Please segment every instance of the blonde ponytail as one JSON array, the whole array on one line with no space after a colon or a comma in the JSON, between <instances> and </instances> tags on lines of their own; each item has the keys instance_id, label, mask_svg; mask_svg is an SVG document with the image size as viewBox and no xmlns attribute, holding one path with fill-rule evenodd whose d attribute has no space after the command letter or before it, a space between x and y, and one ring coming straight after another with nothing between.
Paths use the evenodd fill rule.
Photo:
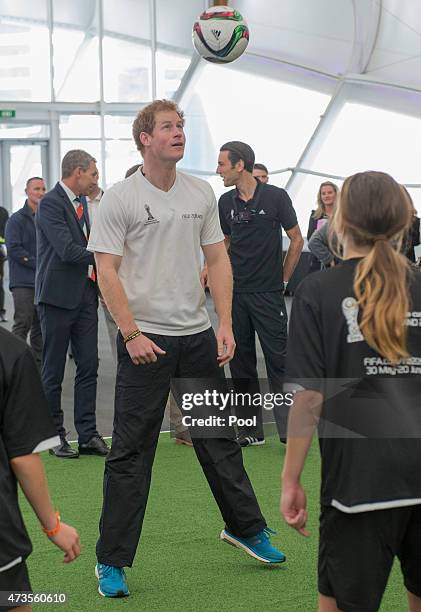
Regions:
<instances>
[{"instance_id":1,"label":"blonde ponytail","mask_svg":"<svg viewBox=\"0 0 421 612\"><path fill-rule=\"evenodd\" d=\"M342 189L337 223L340 227L342 235L349 235L357 247L369 248L369 252L358 264L355 271L353 288L362 314L360 324L361 331L368 345L385 358L394 364L409 356L407 348L407 328L405 321L410 308L409 295L409 261L398 250L405 232L411 224L413 204L407 192L389 175L379 172L363 172L350 177L345 181Z\"/></svg>"},{"instance_id":2,"label":"blonde ponytail","mask_svg":"<svg viewBox=\"0 0 421 612\"><path fill-rule=\"evenodd\" d=\"M369 254L360 261L356 269L353 286L356 297L362 311L360 326L361 331L368 345L385 358L394 363L409 356L406 346L407 327L404 323L409 309L408 286L408 262L406 258L396 251L388 240L375 241L373 248Z\"/></svg>"}]
</instances>

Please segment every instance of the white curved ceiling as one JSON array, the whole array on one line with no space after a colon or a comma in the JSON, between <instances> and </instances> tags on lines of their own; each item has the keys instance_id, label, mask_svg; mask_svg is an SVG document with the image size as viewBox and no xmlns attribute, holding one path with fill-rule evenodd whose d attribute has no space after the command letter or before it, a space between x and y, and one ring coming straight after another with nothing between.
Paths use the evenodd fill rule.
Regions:
<instances>
[{"instance_id":1,"label":"white curved ceiling","mask_svg":"<svg viewBox=\"0 0 421 612\"><path fill-rule=\"evenodd\" d=\"M260 2L253 0L232 0L231 4L241 12L248 21L250 30L250 43L245 57L238 61L238 67L253 68L252 58L272 60L277 63L302 67L316 73L320 72L338 79L357 78L421 91L421 2L417 0L267 0ZM204 8L205 0L156 0L157 45L192 54L191 27L196 17ZM104 27L108 34L131 39L150 40L150 0L103 0ZM92 27L96 18L96 0L52 0L54 20L57 24L84 30ZM48 0L0 0L0 19L14 19L18 21L46 22Z\"/></svg>"}]
</instances>

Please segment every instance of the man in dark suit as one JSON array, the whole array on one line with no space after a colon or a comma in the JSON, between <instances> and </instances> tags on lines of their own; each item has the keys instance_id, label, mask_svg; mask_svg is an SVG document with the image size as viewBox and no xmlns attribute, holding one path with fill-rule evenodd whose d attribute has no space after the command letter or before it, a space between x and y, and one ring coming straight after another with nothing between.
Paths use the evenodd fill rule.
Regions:
<instances>
[{"instance_id":1,"label":"man in dark suit","mask_svg":"<svg viewBox=\"0 0 421 612\"><path fill-rule=\"evenodd\" d=\"M49 406L61 441L60 445L49 451L59 458L76 458L81 454L95 454L105 456L109 450L96 428L96 402L98 355L98 294L93 254L86 250L90 229L89 216L83 196L98 182L98 172L95 159L83 150L71 150L62 159L62 180L41 200L36 214L37 236L37 267L35 285L35 302L38 306L43 338L43 352L42 379ZM71 448L65 437L64 417L61 405L61 389L69 343L71 342L76 368L74 395L74 422L78 434L79 452Z\"/></svg>"},{"instance_id":2,"label":"man in dark suit","mask_svg":"<svg viewBox=\"0 0 421 612\"><path fill-rule=\"evenodd\" d=\"M5 295L3 286L4 272L4 263L6 260L6 256L4 248L5 238L5 227L9 217L9 213L4 207L0 206L0 322L7 322L6 312L4 307L5 299Z\"/></svg>"}]
</instances>

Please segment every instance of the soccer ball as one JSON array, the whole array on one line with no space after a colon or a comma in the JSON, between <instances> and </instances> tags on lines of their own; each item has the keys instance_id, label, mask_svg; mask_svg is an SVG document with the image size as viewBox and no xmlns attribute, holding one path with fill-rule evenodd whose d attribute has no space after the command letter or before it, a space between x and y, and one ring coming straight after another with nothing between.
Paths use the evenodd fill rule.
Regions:
<instances>
[{"instance_id":1,"label":"soccer ball","mask_svg":"<svg viewBox=\"0 0 421 612\"><path fill-rule=\"evenodd\" d=\"M218 63L228 63L233 61L239 57L245 50L249 41L249 30L246 22L238 11L227 6L214 6L202 13L194 25L192 34L194 47L201 57L208 61Z\"/></svg>"}]
</instances>

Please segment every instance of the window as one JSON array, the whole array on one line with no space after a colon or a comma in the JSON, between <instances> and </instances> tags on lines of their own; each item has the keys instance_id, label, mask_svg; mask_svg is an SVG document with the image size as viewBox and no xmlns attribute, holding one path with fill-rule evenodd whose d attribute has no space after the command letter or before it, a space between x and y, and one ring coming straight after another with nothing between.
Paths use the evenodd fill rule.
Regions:
<instances>
[{"instance_id":1,"label":"window","mask_svg":"<svg viewBox=\"0 0 421 612\"><path fill-rule=\"evenodd\" d=\"M240 140L252 145L258 160L266 165L272 170L294 166L317 125L322 114L329 101L328 95L259 76L251 75L226 67L206 65L195 83L193 97L189 91L186 97L188 101L185 109L187 117L186 132L188 140L185 163L185 167L195 167L202 170L211 170L215 168L219 148L225 141ZM229 91L229 106L224 93Z\"/></svg>"},{"instance_id":2,"label":"window","mask_svg":"<svg viewBox=\"0 0 421 612\"><path fill-rule=\"evenodd\" d=\"M104 94L106 102L138 102L150 99L151 95L151 68L152 58L150 46L149 0L103 0L104 28L103 53L104 67Z\"/></svg>"},{"instance_id":3,"label":"window","mask_svg":"<svg viewBox=\"0 0 421 612\"><path fill-rule=\"evenodd\" d=\"M47 27L39 24L24 23L20 20L12 17L2 16L0 27L0 100L33 101L51 101L49 50L49 35ZM46 22L46 3L39 1L39 19Z\"/></svg>"},{"instance_id":4,"label":"window","mask_svg":"<svg viewBox=\"0 0 421 612\"><path fill-rule=\"evenodd\" d=\"M389 173L400 182L416 183L420 181L420 163L421 119L360 104L346 103L337 119L330 133L324 142L313 164L313 168L318 171L345 176L361 171L370 170L379 170Z\"/></svg>"}]
</instances>

